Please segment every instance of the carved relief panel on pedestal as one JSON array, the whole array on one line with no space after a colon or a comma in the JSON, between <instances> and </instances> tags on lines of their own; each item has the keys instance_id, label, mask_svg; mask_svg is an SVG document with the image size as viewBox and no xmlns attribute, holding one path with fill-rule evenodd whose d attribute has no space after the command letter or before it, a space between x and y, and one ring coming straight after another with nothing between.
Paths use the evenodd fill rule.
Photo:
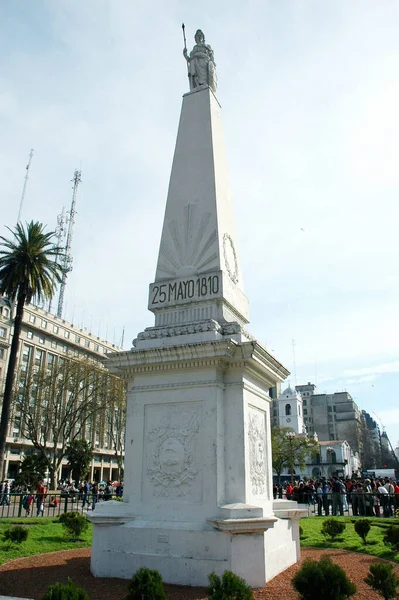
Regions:
<instances>
[{"instance_id":1,"label":"carved relief panel on pedestal","mask_svg":"<svg viewBox=\"0 0 399 600\"><path fill-rule=\"evenodd\" d=\"M202 497L202 481L200 467L200 457L199 436L201 421L201 402L165 404L148 405L145 408L145 430L143 460L143 500L148 500L155 497L161 497L173 499L179 498L192 502L200 501Z\"/></svg>"},{"instance_id":2,"label":"carved relief panel on pedestal","mask_svg":"<svg viewBox=\"0 0 399 600\"><path fill-rule=\"evenodd\" d=\"M251 486L253 494L258 496L266 494L266 479L267 475L266 462L266 427L265 412L253 407L248 407L248 431L249 451L250 473Z\"/></svg>"}]
</instances>

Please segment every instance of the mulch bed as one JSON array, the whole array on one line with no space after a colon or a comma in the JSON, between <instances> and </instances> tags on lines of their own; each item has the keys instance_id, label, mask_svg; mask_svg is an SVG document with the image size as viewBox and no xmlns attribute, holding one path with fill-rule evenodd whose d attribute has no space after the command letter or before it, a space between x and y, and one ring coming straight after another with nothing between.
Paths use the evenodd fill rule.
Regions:
<instances>
[{"instance_id":1,"label":"mulch bed","mask_svg":"<svg viewBox=\"0 0 399 600\"><path fill-rule=\"evenodd\" d=\"M38 555L9 561L0 567L0 594L25 597L42 600L48 586L58 581L66 582L69 577L86 590L92 600L123 600L127 593L128 581L119 579L95 578L90 573L90 549L86 548ZM302 560L307 557L318 559L323 555L329 555L332 560L344 568L350 578L356 585L358 590L353 600L381 600L380 596L365 584L363 580L367 573L370 564L377 561L375 557L333 549L321 550L314 548L302 548ZM291 586L291 579L299 565L294 565L267 583L265 587L254 591L255 600L298 600L298 595ZM205 588L193 588L183 586L165 585L166 594L170 600L201 600L206 598ZM399 576L399 565L396 565L396 572Z\"/></svg>"}]
</instances>

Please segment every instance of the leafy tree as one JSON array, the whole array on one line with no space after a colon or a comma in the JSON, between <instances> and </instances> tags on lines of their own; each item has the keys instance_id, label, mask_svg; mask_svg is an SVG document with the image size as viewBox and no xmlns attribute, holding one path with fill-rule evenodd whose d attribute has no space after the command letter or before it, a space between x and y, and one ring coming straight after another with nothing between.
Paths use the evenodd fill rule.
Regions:
<instances>
[{"instance_id":1,"label":"leafy tree","mask_svg":"<svg viewBox=\"0 0 399 600\"><path fill-rule=\"evenodd\" d=\"M274 427L271 432L272 454L272 466L278 477L278 482L280 484L281 474L286 467L290 468L292 478L293 480L293 472L296 465L301 469L305 468L306 461L314 452L316 447L316 443L314 439L303 435L295 435L295 432L289 428Z\"/></svg>"},{"instance_id":2,"label":"leafy tree","mask_svg":"<svg viewBox=\"0 0 399 600\"><path fill-rule=\"evenodd\" d=\"M43 366L36 371L33 368L23 380L23 387L19 388L16 400L16 409L21 417L21 435L32 441L33 445L46 459L51 481L51 487L55 486L55 478L62 461L66 454L66 449L76 440L86 438L92 442L96 432L104 428L105 411L110 402L111 392L115 386L115 380L121 381L111 374L99 363L89 359L76 359L59 357L51 365Z\"/></svg>"},{"instance_id":3,"label":"leafy tree","mask_svg":"<svg viewBox=\"0 0 399 600\"><path fill-rule=\"evenodd\" d=\"M125 443L126 421L126 389L125 384L122 380L115 378L113 390L110 395L110 401L106 411L106 425L107 433L112 445L114 451L114 455L119 468L120 480L123 480L124 468L124 453Z\"/></svg>"},{"instance_id":4,"label":"leafy tree","mask_svg":"<svg viewBox=\"0 0 399 600\"><path fill-rule=\"evenodd\" d=\"M81 480L82 476L86 476L93 457L92 449L89 443L85 440L79 439L81 440L75 439L66 447L66 455L69 464L72 470L75 481L77 483Z\"/></svg>"},{"instance_id":5,"label":"leafy tree","mask_svg":"<svg viewBox=\"0 0 399 600\"><path fill-rule=\"evenodd\" d=\"M36 486L39 481L44 479L47 468L47 459L40 454L34 454L25 457L20 466L20 470L16 478L16 481L18 485Z\"/></svg>"},{"instance_id":6,"label":"leafy tree","mask_svg":"<svg viewBox=\"0 0 399 600\"><path fill-rule=\"evenodd\" d=\"M56 261L56 257L60 255L60 249L53 244L53 232L44 233L45 227L42 223L30 221L25 229L21 223L17 224L14 231L10 230L14 238L10 240L0 236L0 295L6 295L13 303L16 299L16 311L14 321L14 331L10 351L3 399L0 426L0 479L4 469L5 446L11 406L13 398L13 391L24 306L34 300L40 301L50 299L54 293L57 282L61 281L63 269L60 263Z\"/></svg>"}]
</instances>

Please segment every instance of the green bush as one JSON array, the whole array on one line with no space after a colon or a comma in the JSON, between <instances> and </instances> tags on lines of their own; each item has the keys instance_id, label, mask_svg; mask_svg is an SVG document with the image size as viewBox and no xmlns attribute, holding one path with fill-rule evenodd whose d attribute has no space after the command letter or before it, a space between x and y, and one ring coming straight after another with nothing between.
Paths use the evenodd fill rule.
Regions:
<instances>
[{"instance_id":1,"label":"green bush","mask_svg":"<svg viewBox=\"0 0 399 600\"><path fill-rule=\"evenodd\" d=\"M356 521L355 520L354 528L356 532L361 538L363 541L363 543L366 543L366 539L371 527L370 522L368 519L360 519Z\"/></svg>"},{"instance_id":2,"label":"green bush","mask_svg":"<svg viewBox=\"0 0 399 600\"><path fill-rule=\"evenodd\" d=\"M330 537L332 541L340 534L345 530L346 524L339 520L334 518L331 518L324 521L321 529L321 533L326 537Z\"/></svg>"},{"instance_id":3,"label":"green bush","mask_svg":"<svg viewBox=\"0 0 399 600\"><path fill-rule=\"evenodd\" d=\"M125 600L168 600L162 584L162 578L160 574L157 570L153 570L146 568L140 568L132 577Z\"/></svg>"},{"instance_id":4,"label":"green bush","mask_svg":"<svg viewBox=\"0 0 399 600\"><path fill-rule=\"evenodd\" d=\"M65 530L66 535L72 539L72 540L76 541L79 537L88 527L88 523L86 518L77 511L72 511L70 512L64 513L60 516L59 520L63 526Z\"/></svg>"},{"instance_id":5,"label":"green bush","mask_svg":"<svg viewBox=\"0 0 399 600\"><path fill-rule=\"evenodd\" d=\"M392 564L377 562L378 563L371 564L369 568L369 574L364 580L367 584L379 593L386 600L390 600L397 597L396 593L398 584L398 579L394 573Z\"/></svg>"},{"instance_id":6,"label":"green bush","mask_svg":"<svg viewBox=\"0 0 399 600\"><path fill-rule=\"evenodd\" d=\"M250 586L242 578L230 571L225 571L221 578L213 572L208 576L209 584L206 590L209 600L253 600L253 592Z\"/></svg>"},{"instance_id":7,"label":"green bush","mask_svg":"<svg viewBox=\"0 0 399 600\"><path fill-rule=\"evenodd\" d=\"M356 593L356 586L351 582L342 568L332 562L329 557L324 557L318 562L307 558L292 580L293 587L300 595L300 600L314 600L316 597L324 600L345 600Z\"/></svg>"},{"instance_id":8,"label":"green bush","mask_svg":"<svg viewBox=\"0 0 399 600\"><path fill-rule=\"evenodd\" d=\"M299 533L301 539L303 536L303 529L301 525L299 525Z\"/></svg>"},{"instance_id":9,"label":"green bush","mask_svg":"<svg viewBox=\"0 0 399 600\"><path fill-rule=\"evenodd\" d=\"M384 536L383 540L385 545L392 547L395 551L399 552L399 526L390 526L387 530Z\"/></svg>"},{"instance_id":10,"label":"green bush","mask_svg":"<svg viewBox=\"0 0 399 600\"><path fill-rule=\"evenodd\" d=\"M25 541L26 541L28 537L28 533L29 533L27 528L19 525L14 525L16 526L11 527L4 532L3 536L3 540L8 542L10 546L14 543L16 544L20 544Z\"/></svg>"},{"instance_id":11,"label":"green bush","mask_svg":"<svg viewBox=\"0 0 399 600\"><path fill-rule=\"evenodd\" d=\"M68 577L68 584L59 583L49 586L43 600L90 600L89 595L83 589L79 587Z\"/></svg>"}]
</instances>

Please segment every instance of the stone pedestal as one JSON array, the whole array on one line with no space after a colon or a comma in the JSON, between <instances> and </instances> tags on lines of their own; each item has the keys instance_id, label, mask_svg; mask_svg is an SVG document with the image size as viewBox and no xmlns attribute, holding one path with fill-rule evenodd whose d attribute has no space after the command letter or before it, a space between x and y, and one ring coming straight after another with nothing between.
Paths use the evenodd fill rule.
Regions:
<instances>
[{"instance_id":1,"label":"stone pedestal","mask_svg":"<svg viewBox=\"0 0 399 600\"><path fill-rule=\"evenodd\" d=\"M284 503L281 514L274 513L272 495L272 477L270 435L269 387L285 373L283 367L255 342L238 343L230 339L134 351L113 356L110 363L128 373L129 381L124 503L108 502L98 506L90 518L95 524L91 567L94 575L129 578L141 566L158 569L166 582L190 585L206 585L208 574L213 571L220 574L227 568L245 578L250 585L257 587L297 560L299 551L298 518L302 511L295 511L295 502Z\"/></svg>"}]
</instances>

